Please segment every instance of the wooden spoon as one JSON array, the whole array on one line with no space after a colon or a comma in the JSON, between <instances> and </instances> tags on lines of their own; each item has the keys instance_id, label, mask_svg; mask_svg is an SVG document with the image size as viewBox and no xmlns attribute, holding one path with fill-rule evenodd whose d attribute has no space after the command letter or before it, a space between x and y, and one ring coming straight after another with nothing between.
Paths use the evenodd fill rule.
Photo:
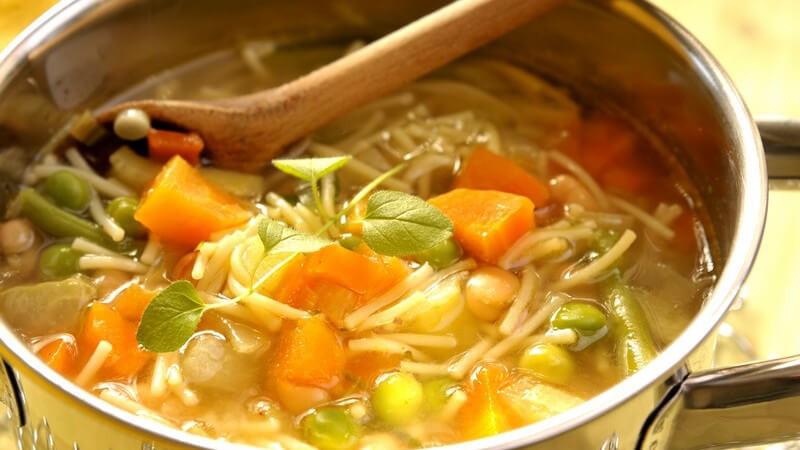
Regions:
<instances>
[{"instance_id":1,"label":"wooden spoon","mask_svg":"<svg viewBox=\"0 0 800 450\"><path fill-rule=\"evenodd\" d=\"M141 108L151 117L199 133L213 161L222 167L244 170L254 170L262 167L284 148L345 113L371 100L391 92L513 29L565 0L458 0L356 51L289 83L264 91L214 102L151 100L126 102L98 114L99 122L112 121L118 112L127 108Z\"/></svg>"}]
</instances>

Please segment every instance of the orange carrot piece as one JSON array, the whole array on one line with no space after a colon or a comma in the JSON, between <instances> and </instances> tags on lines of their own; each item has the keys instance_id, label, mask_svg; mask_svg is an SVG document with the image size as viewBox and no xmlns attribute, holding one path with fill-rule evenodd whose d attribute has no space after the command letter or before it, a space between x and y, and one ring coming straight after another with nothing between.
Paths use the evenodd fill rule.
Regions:
<instances>
[{"instance_id":1,"label":"orange carrot piece","mask_svg":"<svg viewBox=\"0 0 800 450\"><path fill-rule=\"evenodd\" d=\"M428 200L450 218L454 225L456 239L467 252L477 258L490 263L495 263L517 239L534 227L533 204L527 197L491 190L476 190L459 188Z\"/></svg>"},{"instance_id":2,"label":"orange carrot piece","mask_svg":"<svg viewBox=\"0 0 800 450\"><path fill-rule=\"evenodd\" d=\"M299 385L314 386L326 389L330 389L342 381L345 364L345 352L336 330L320 315L309 318L287 323L283 327L280 333L274 357L272 375L280 381L286 381Z\"/></svg>"},{"instance_id":3,"label":"orange carrot piece","mask_svg":"<svg viewBox=\"0 0 800 450\"><path fill-rule=\"evenodd\" d=\"M74 344L64 339L57 339L41 348L37 353L40 358L52 368L63 375L69 375L75 372L77 361L77 350Z\"/></svg>"},{"instance_id":4,"label":"orange carrot piece","mask_svg":"<svg viewBox=\"0 0 800 450\"><path fill-rule=\"evenodd\" d=\"M351 290L359 294L365 294L377 285L375 283L382 283L386 275L386 270L382 261L375 261L367 257L338 245L331 245L307 256L305 267L306 271L310 277L329 281Z\"/></svg>"},{"instance_id":5,"label":"orange carrot piece","mask_svg":"<svg viewBox=\"0 0 800 450\"><path fill-rule=\"evenodd\" d=\"M195 132L187 133L153 129L151 128L147 135L148 145L148 154L151 159L164 163L177 154L194 166L198 165L200 161L200 155L204 147L204 143L201 137Z\"/></svg>"},{"instance_id":6,"label":"orange carrot piece","mask_svg":"<svg viewBox=\"0 0 800 450\"><path fill-rule=\"evenodd\" d=\"M165 165L144 197L134 217L138 221L164 241L170 243L192 247L198 243L209 238L212 233L238 225L248 220L252 215L242 207L239 202L210 183L195 169L179 156L175 156Z\"/></svg>"},{"instance_id":7,"label":"orange carrot piece","mask_svg":"<svg viewBox=\"0 0 800 450\"><path fill-rule=\"evenodd\" d=\"M137 324L124 318L119 312L114 310L109 304L99 303L93 303L88 310L82 332L78 340L79 353L88 360L102 339L112 344L112 350L100 372L112 378L125 378L136 375L150 359L152 354L139 348L136 338Z\"/></svg>"},{"instance_id":8,"label":"orange carrot piece","mask_svg":"<svg viewBox=\"0 0 800 450\"><path fill-rule=\"evenodd\" d=\"M520 195L527 197L537 206L543 206L548 202L550 195L548 187L530 173L508 158L494 153L484 147L478 147L466 161L463 168L453 182L453 188L464 188L500 191Z\"/></svg>"},{"instance_id":9,"label":"orange carrot piece","mask_svg":"<svg viewBox=\"0 0 800 450\"><path fill-rule=\"evenodd\" d=\"M457 423L461 426L462 438L466 440L475 439L496 435L522 424L518 417L505 405L499 391L508 377L508 372L504 365L496 363L485 363L477 368L473 373L466 388L467 400L459 411Z\"/></svg>"},{"instance_id":10,"label":"orange carrot piece","mask_svg":"<svg viewBox=\"0 0 800 450\"><path fill-rule=\"evenodd\" d=\"M156 293L144 289L138 284L131 284L117 295L113 301L113 305L123 318L130 321L139 322L146 308L149 304L151 300L155 297Z\"/></svg>"},{"instance_id":11,"label":"orange carrot piece","mask_svg":"<svg viewBox=\"0 0 800 450\"><path fill-rule=\"evenodd\" d=\"M364 352L354 354L347 359L345 371L349 377L353 378L361 389L370 388L378 377L383 374L397 368L403 357L402 355L377 352Z\"/></svg>"}]
</instances>

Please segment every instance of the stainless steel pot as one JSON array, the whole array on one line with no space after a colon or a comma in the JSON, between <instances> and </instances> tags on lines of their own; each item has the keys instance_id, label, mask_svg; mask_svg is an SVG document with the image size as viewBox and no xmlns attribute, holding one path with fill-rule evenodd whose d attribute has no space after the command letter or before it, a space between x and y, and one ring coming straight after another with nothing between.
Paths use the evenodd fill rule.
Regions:
<instances>
[{"instance_id":1,"label":"stainless steel pot","mask_svg":"<svg viewBox=\"0 0 800 450\"><path fill-rule=\"evenodd\" d=\"M606 448L689 449L788 437L800 432L800 369L794 359L691 374L691 369L709 362L714 330L737 295L755 257L765 220L767 188L765 161L755 124L728 77L702 45L679 25L643 0L575 0L499 40L483 50L571 86L577 93L616 104L664 143L699 188L717 244L707 263L715 263L719 276L701 311L685 332L650 365L618 385L563 415L493 437L458 445L452 448ZM443 1L307 0L185 0L64 0L41 18L0 55L0 145L13 142L33 150L74 110L97 106L123 89L159 71L243 40L297 35L320 40L379 36L441 5ZM133 449L212 448L216 444L118 410L67 381L38 360L6 326L0 325L0 352L6 361L4 401L13 406L21 435L40 449ZM0 158L0 175L18 177L20 160ZM786 127L772 123L771 131L779 138Z\"/></svg>"}]
</instances>

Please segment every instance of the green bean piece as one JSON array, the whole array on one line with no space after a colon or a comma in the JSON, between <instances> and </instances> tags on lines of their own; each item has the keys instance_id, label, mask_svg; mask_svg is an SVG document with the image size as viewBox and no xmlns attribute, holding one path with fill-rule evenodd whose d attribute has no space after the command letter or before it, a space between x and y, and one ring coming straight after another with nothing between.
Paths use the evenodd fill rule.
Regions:
<instances>
[{"instance_id":1,"label":"green bean piece","mask_svg":"<svg viewBox=\"0 0 800 450\"><path fill-rule=\"evenodd\" d=\"M64 278L79 272L78 261L82 253L72 248L69 244L58 243L50 246L41 252L39 259L39 269L41 274L48 279L57 279Z\"/></svg>"},{"instance_id":2,"label":"green bean piece","mask_svg":"<svg viewBox=\"0 0 800 450\"><path fill-rule=\"evenodd\" d=\"M71 172L64 170L60 170L47 177L43 183L42 188L43 193L54 201L59 206L75 211L81 211L85 209L89 202L90 198L90 188L88 182L79 176Z\"/></svg>"},{"instance_id":3,"label":"green bean piece","mask_svg":"<svg viewBox=\"0 0 800 450\"><path fill-rule=\"evenodd\" d=\"M422 386L423 394L424 398L422 408L427 413L434 413L442 409L445 405L450 395L450 390L455 386L455 382L450 378L445 377L441 378L435 378L425 381Z\"/></svg>"},{"instance_id":4,"label":"green bean piece","mask_svg":"<svg viewBox=\"0 0 800 450\"><path fill-rule=\"evenodd\" d=\"M124 243L115 243L103 231L99 226L72 214L58 207L31 188L25 188L18 193L17 201L22 215L30 220L41 230L56 237L63 238L82 237L108 248L117 249L123 247Z\"/></svg>"},{"instance_id":5,"label":"green bean piece","mask_svg":"<svg viewBox=\"0 0 800 450\"><path fill-rule=\"evenodd\" d=\"M376 416L384 422L393 425L400 425L408 423L416 417L423 402L423 388L421 383L411 374L403 372L393 372L382 376L377 381L371 399Z\"/></svg>"},{"instance_id":6,"label":"green bean piece","mask_svg":"<svg viewBox=\"0 0 800 450\"><path fill-rule=\"evenodd\" d=\"M301 425L304 437L311 444L323 450L346 450L355 446L361 434L360 426L351 415L338 406L327 406L315 410L303 419Z\"/></svg>"},{"instance_id":7,"label":"green bean piece","mask_svg":"<svg viewBox=\"0 0 800 450\"><path fill-rule=\"evenodd\" d=\"M441 269L450 266L459 260L462 254L461 248L452 237L449 239L445 240L429 249L415 255L415 259L422 263L426 262L436 269Z\"/></svg>"},{"instance_id":8,"label":"green bean piece","mask_svg":"<svg viewBox=\"0 0 800 450\"><path fill-rule=\"evenodd\" d=\"M360 245L363 241L360 237L350 233L345 233L339 237L338 241L341 246L349 250L355 251Z\"/></svg>"},{"instance_id":9,"label":"green bean piece","mask_svg":"<svg viewBox=\"0 0 800 450\"><path fill-rule=\"evenodd\" d=\"M604 312L599 308L591 304L583 302L571 302L562 306L554 315L551 321L553 327L563 329L573 329L582 334L591 335L606 326L606 317Z\"/></svg>"},{"instance_id":10,"label":"green bean piece","mask_svg":"<svg viewBox=\"0 0 800 450\"><path fill-rule=\"evenodd\" d=\"M644 312L633 291L621 278L619 274L615 272L601 283L601 292L612 319L611 332L616 344L618 355L618 361L626 375L632 374L643 367L656 357L657 353L656 346Z\"/></svg>"},{"instance_id":11,"label":"green bean piece","mask_svg":"<svg viewBox=\"0 0 800 450\"><path fill-rule=\"evenodd\" d=\"M573 357L570 352L557 345L551 344L536 344L526 349L521 356L519 362L519 366L533 372L535 376L546 382L563 385L568 383L572 377L575 371L575 363Z\"/></svg>"},{"instance_id":12,"label":"green bean piece","mask_svg":"<svg viewBox=\"0 0 800 450\"><path fill-rule=\"evenodd\" d=\"M107 212L116 223L125 230L126 234L133 237L141 237L146 234L146 230L139 222L135 220L134 215L138 207L138 200L131 197L118 197L111 201L107 207Z\"/></svg>"}]
</instances>

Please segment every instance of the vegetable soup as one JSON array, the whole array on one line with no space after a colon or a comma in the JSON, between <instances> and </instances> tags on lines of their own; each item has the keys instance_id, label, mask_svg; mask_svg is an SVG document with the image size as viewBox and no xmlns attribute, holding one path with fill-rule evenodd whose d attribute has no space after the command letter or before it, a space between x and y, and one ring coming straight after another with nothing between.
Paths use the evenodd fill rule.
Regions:
<instances>
[{"instance_id":1,"label":"vegetable soup","mask_svg":"<svg viewBox=\"0 0 800 450\"><path fill-rule=\"evenodd\" d=\"M78 114L43 148L9 198L0 230L0 314L51 368L117 407L164 424L216 440L268 448L391 449L437 446L494 435L566 411L644 367L687 326L715 277L701 207L688 180L658 146L621 117L597 104L578 103L568 91L507 62L472 55L352 112L294 145L265 169L243 174L217 167L205 157L202 136L152 121L140 110L123 111L109 128L100 127L89 112ZM128 92L128 97L220 99L280 84L360 46L249 45L174 70Z\"/></svg>"}]
</instances>

